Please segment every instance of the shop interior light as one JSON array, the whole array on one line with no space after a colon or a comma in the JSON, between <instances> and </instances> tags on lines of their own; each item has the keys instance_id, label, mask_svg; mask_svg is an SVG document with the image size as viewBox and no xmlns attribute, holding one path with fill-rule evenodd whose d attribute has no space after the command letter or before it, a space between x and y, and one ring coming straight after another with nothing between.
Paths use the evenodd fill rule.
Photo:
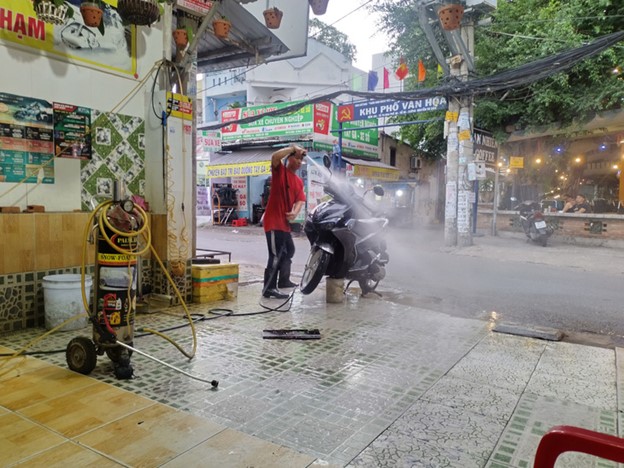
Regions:
<instances>
[{"instance_id":1,"label":"shop interior light","mask_svg":"<svg viewBox=\"0 0 624 468\"><path fill-rule=\"evenodd\" d=\"M402 189L397 189L395 193L397 197L402 197L404 193Z\"/></svg>"},{"instance_id":2,"label":"shop interior light","mask_svg":"<svg viewBox=\"0 0 624 468\"><path fill-rule=\"evenodd\" d=\"M576 163L580 163L581 162L581 158L580 157L576 157L575 160Z\"/></svg>"}]
</instances>

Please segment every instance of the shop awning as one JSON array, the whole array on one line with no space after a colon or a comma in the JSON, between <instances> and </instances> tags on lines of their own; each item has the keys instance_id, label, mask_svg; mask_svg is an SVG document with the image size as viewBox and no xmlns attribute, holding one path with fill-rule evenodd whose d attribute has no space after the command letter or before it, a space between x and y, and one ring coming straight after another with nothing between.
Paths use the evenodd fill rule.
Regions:
<instances>
[{"instance_id":1,"label":"shop awning","mask_svg":"<svg viewBox=\"0 0 624 468\"><path fill-rule=\"evenodd\" d=\"M232 0L227 2L219 2L219 16L226 17L230 20L232 27L228 39L219 39L213 33L208 32L200 37L197 52L197 65L199 73L207 73L266 62L269 57L278 56L288 51L288 47L262 23L240 5Z\"/></svg>"},{"instance_id":2,"label":"shop awning","mask_svg":"<svg viewBox=\"0 0 624 468\"><path fill-rule=\"evenodd\" d=\"M354 177L358 177L380 181L397 181L400 177L400 172L397 168L378 161L342 157L343 160L352 166L352 170L347 166L347 175Z\"/></svg>"},{"instance_id":3,"label":"shop awning","mask_svg":"<svg viewBox=\"0 0 624 468\"><path fill-rule=\"evenodd\" d=\"M270 168L271 155L277 150L274 148L251 148L253 149L238 150L231 153L213 153L210 159L210 163L204 166L205 174L207 178L222 177L235 177L246 176L269 175L271 171Z\"/></svg>"}]
</instances>

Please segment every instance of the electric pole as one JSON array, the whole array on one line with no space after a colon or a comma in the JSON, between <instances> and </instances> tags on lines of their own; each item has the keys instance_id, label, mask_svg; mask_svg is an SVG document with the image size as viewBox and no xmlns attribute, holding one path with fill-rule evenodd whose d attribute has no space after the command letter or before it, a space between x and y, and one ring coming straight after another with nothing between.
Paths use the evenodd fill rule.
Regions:
<instances>
[{"instance_id":1,"label":"electric pole","mask_svg":"<svg viewBox=\"0 0 624 468\"><path fill-rule=\"evenodd\" d=\"M446 246L472 246L472 221L477 214L472 211L478 195L476 167L474 160L474 148L473 97L469 95L450 95L445 122L444 135L447 140L445 200L445 224L444 233ZM440 66L454 80L469 80L469 73L475 72L474 53L474 21L480 16L496 8L496 0L458 0L452 4L438 0L416 0L419 23ZM439 23L451 54L450 58L446 58L432 26ZM460 25L465 9L469 18Z\"/></svg>"},{"instance_id":2,"label":"electric pole","mask_svg":"<svg viewBox=\"0 0 624 468\"><path fill-rule=\"evenodd\" d=\"M459 157L458 122L460 107L460 101L451 95L448 105L448 110L445 120L445 134L447 141L446 174L445 207L445 213L444 236L446 246L453 246L457 245L457 237L458 233L457 224L458 191ZM450 76L457 79L460 75L460 69L462 60L460 56L454 56L448 60L450 71Z\"/></svg>"},{"instance_id":3,"label":"electric pole","mask_svg":"<svg viewBox=\"0 0 624 468\"><path fill-rule=\"evenodd\" d=\"M472 96L451 96L445 122L445 135L447 139L446 192L445 219L445 246L467 246L472 245L472 208L475 197L479 195L473 191L473 181L476 177L474 162L473 135L473 101ZM469 72L468 63L472 63L472 53L474 45L474 31L472 21L467 25L462 27L460 40L467 46L464 50L469 54L467 58L459 54L455 55L447 60L452 78L467 81Z\"/></svg>"},{"instance_id":4,"label":"electric pole","mask_svg":"<svg viewBox=\"0 0 624 468\"><path fill-rule=\"evenodd\" d=\"M458 101L460 106L458 124L459 155L458 168L457 215L457 227L458 237L457 242L460 247L472 245L472 217L477 215L472 210L478 193L474 189L474 182L476 178L476 170L474 162L474 152L473 139L474 135L473 116L473 96L461 96ZM471 21L461 29L461 39L467 46L467 52L472 60L474 47L474 28ZM460 71L462 80L468 80L468 71L467 62L464 58L461 64Z\"/></svg>"}]
</instances>

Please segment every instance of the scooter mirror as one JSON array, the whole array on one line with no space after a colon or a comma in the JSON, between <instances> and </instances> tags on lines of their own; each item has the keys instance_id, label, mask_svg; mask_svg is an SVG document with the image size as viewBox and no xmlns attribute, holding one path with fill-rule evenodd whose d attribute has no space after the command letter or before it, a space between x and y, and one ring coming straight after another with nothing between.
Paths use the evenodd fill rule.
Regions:
<instances>
[{"instance_id":1,"label":"scooter mirror","mask_svg":"<svg viewBox=\"0 0 624 468\"><path fill-rule=\"evenodd\" d=\"M325 167L329 169L331 166L331 160L328 155L324 155L323 158L323 163Z\"/></svg>"},{"instance_id":2,"label":"scooter mirror","mask_svg":"<svg viewBox=\"0 0 624 468\"><path fill-rule=\"evenodd\" d=\"M386 193L385 192L382 186L378 185L375 185L373 188L374 194L378 196L382 196Z\"/></svg>"}]
</instances>

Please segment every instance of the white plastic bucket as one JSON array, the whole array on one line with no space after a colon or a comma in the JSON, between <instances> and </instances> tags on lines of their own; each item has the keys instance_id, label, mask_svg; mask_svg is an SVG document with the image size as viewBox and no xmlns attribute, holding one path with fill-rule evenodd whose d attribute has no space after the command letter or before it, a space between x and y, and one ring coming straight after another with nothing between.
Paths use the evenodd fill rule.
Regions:
<instances>
[{"instance_id":1,"label":"white plastic bucket","mask_svg":"<svg viewBox=\"0 0 624 468\"><path fill-rule=\"evenodd\" d=\"M81 274L59 274L46 276L43 279L45 322L46 329L49 330L59 325L68 319L87 312L84 308L81 289ZM88 323L87 315L75 320L59 329L65 331L74 330L86 327ZM85 286L87 298L89 300L92 284L92 278L89 276L85 276Z\"/></svg>"}]
</instances>

